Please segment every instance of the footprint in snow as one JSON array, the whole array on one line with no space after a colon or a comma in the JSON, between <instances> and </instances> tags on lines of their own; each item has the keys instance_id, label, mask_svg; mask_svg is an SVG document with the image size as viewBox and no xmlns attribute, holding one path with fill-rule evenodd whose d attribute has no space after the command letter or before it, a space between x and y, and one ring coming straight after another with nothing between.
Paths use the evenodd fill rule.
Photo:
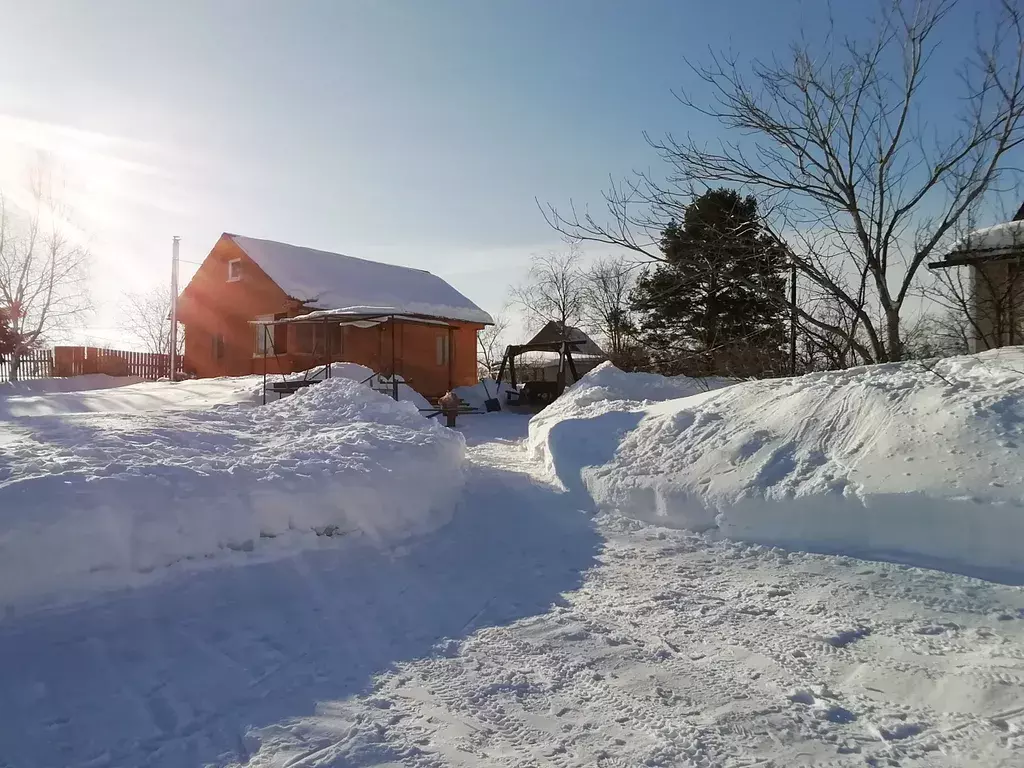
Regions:
<instances>
[{"instance_id":1,"label":"footprint in snow","mask_svg":"<svg viewBox=\"0 0 1024 768\"><path fill-rule=\"evenodd\" d=\"M881 738L886 741L892 741L903 740L919 734L925 730L925 726L920 723L899 723L891 727L878 726L878 732Z\"/></svg>"},{"instance_id":2,"label":"footprint in snow","mask_svg":"<svg viewBox=\"0 0 1024 768\"><path fill-rule=\"evenodd\" d=\"M855 713L833 701L829 701L825 693L816 694L808 689L798 689L789 695L789 700L794 703L809 706L817 719L839 724L846 724L854 722L858 717Z\"/></svg>"},{"instance_id":3,"label":"footprint in snow","mask_svg":"<svg viewBox=\"0 0 1024 768\"><path fill-rule=\"evenodd\" d=\"M870 635L872 631L869 627L860 626L850 629L837 632L829 636L822 638L825 642L834 648L843 648L861 639Z\"/></svg>"}]
</instances>

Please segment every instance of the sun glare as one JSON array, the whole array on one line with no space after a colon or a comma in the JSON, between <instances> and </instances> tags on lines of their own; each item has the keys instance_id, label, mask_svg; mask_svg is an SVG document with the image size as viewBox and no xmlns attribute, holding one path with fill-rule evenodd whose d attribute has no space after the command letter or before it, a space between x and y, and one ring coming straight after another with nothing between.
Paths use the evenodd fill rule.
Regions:
<instances>
[{"instance_id":1,"label":"sun glare","mask_svg":"<svg viewBox=\"0 0 1024 768\"><path fill-rule=\"evenodd\" d=\"M87 232L100 231L119 221L126 203L142 195L146 179L160 174L160 169L137 159L149 148L143 143L105 134L25 119L9 115L0 115L0 188L8 205L26 212L35 211L39 205L37 189L53 204L42 208L60 216L69 233L84 240Z\"/></svg>"}]
</instances>

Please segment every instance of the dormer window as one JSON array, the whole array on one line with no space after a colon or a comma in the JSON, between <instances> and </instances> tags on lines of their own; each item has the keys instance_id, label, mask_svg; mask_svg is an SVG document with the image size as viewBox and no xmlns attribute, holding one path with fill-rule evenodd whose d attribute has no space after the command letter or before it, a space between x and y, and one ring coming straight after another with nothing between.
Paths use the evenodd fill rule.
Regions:
<instances>
[{"instance_id":1,"label":"dormer window","mask_svg":"<svg viewBox=\"0 0 1024 768\"><path fill-rule=\"evenodd\" d=\"M235 282L241 279L242 259L232 259L228 261L228 269L227 282Z\"/></svg>"}]
</instances>

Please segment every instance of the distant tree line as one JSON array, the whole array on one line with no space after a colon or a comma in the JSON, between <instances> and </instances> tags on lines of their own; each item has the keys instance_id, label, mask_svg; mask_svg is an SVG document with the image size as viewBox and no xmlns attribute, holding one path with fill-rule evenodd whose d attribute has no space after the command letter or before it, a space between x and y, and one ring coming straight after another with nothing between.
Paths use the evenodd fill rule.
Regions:
<instances>
[{"instance_id":1,"label":"distant tree line","mask_svg":"<svg viewBox=\"0 0 1024 768\"><path fill-rule=\"evenodd\" d=\"M659 235L660 260L646 264L623 256L600 258L586 266L582 249L571 243L564 251L535 255L526 281L512 290L513 301L538 326L552 320L565 327L581 327L602 344L610 359L621 368L653 370L668 374L749 376L780 375L788 372L789 314L786 297L789 260L786 251L763 231L755 199L727 189L713 189L696 198L684 209L681 221L670 221ZM495 358L491 348L492 332L481 339L488 358Z\"/></svg>"},{"instance_id":2,"label":"distant tree line","mask_svg":"<svg viewBox=\"0 0 1024 768\"><path fill-rule=\"evenodd\" d=\"M792 282L800 276L790 248L770 233L755 198L724 187L707 190L682 207L680 221L670 220L658 235L658 260L639 260L623 256L599 258L588 266L581 249L573 243L562 251L536 255L526 281L512 290L512 301L538 326L550 320L586 331L601 344L614 364L626 370L647 370L669 375L752 377L770 377L844 368L864 362L853 340L867 341L834 298L805 281ZM966 353L969 328L961 313L949 312L919 315L903 332L904 360ZM499 362L508 318L504 316L480 340L490 370ZM802 312L793 311L794 292ZM810 323L804 315L813 314L815 321Z\"/></svg>"}]
</instances>

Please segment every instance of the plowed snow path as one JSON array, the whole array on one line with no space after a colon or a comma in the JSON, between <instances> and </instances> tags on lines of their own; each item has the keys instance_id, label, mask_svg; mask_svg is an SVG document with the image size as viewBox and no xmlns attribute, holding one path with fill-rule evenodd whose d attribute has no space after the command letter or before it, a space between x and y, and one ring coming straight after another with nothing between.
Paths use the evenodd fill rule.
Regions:
<instances>
[{"instance_id":1,"label":"plowed snow path","mask_svg":"<svg viewBox=\"0 0 1024 768\"><path fill-rule=\"evenodd\" d=\"M594 519L547 484L514 438L525 424L505 415L481 418L469 428L474 464L466 497L448 528L386 558L356 542L336 542L291 560L180 574L153 586L62 612L0 620L0 760L21 767L62 765L439 766L833 765L1012 766L1024 764L1024 590L932 571L738 545L606 517Z\"/></svg>"}]
</instances>

